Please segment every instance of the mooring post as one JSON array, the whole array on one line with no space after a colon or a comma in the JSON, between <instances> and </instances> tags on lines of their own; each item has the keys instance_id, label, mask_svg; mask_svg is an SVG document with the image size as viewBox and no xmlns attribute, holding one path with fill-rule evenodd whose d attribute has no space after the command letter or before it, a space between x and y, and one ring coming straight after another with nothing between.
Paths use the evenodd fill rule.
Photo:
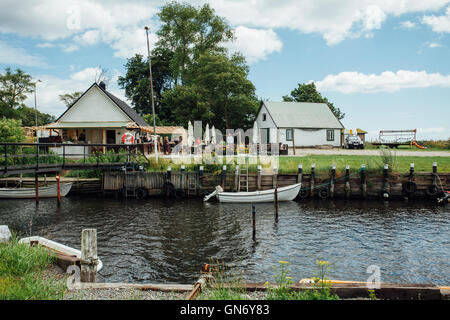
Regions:
<instances>
[{"instance_id":1,"label":"mooring post","mask_svg":"<svg viewBox=\"0 0 450 320\"><path fill-rule=\"evenodd\" d=\"M239 182L240 176L239 178L240 169L239 165L236 165L235 170L235 175L234 186L234 190L235 192L238 191L239 187Z\"/></svg>"},{"instance_id":2,"label":"mooring post","mask_svg":"<svg viewBox=\"0 0 450 320\"><path fill-rule=\"evenodd\" d=\"M258 191L261 190L262 184L262 177L261 175L262 169L261 165L258 165L257 168L257 189Z\"/></svg>"},{"instance_id":3,"label":"mooring post","mask_svg":"<svg viewBox=\"0 0 450 320\"><path fill-rule=\"evenodd\" d=\"M202 165L200 166L199 167L199 178L198 176L199 186L200 188L198 188L196 189L198 190L197 195L199 194L200 189L201 187L202 188L203 184L203 179L204 175L203 174L204 170L204 166Z\"/></svg>"},{"instance_id":4,"label":"mooring post","mask_svg":"<svg viewBox=\"0 0 450 320\"><path fill-rule=\"evenodd\" d=\"M334 164L332 164L331 174L330 185L330 197L333 198L334 198L335 186L336 167L336 165Z\"/></svg>"},{"instance_id":5,"label":"mooring post","mask_svg":"<svg viewBox=\"0 0 450 320\"><path fill-rule=\"evenodd\" d=\"M433 174L432 175L432 185L436 185L437 171L437 162L433 162L432 165L433 168L432 169Z\"/></svg>"},{"instance_id":6,"label":"mooring post","mask_svg":"<svg viewBox=\"0 0 450 320\"><path fill-rule=\"evenodd\" d=\"M351 194L350 183L350 169L349 165L346 165L345 182L345 192L346 198L349 198Z\"/></svg>"},{"instance_id":7,"label":"mooring post","mask_svg":"<svg viewBox=\"0 0 450 320\"><path fill-rule=\"evenodd\" d=\"M276 187L274 191L275 208L275 218L277 222L278 220L278 188Z\"/></svg>"},{"instance_id":8,"label":"mooring post","mask_svg":"<svg viewBox=\"0 0 450 320\"><path fill-rule=\"evenodd\" d=\"M180 189L184 190L184 183L185 185L184 178L185 166L183 165L181 165L180 180Z\"/></svg>"},{"instance_id":9,"label":"mooring post","mask_svg":"<svg viewBox=\"0 0 450 320\"><path fill-rule=\"evenodd\" d=\"M226 182L227 166L225 165L223 165L222 172L222 186L223 190L225 190Z\"/></svg>"},{"instance_id":10,"label":"mooring post","mask_svg":"<svg viewBox=\"0 0 450 320\"><path fill-rule=\"evenodd\" d=\"M298 183L302 183L303 174L302 171L302 164L299 164L298 167L297 182Z\"/></svg>"},{"instance_id":11,"label":"mooring post","mask_svg":"<svg viewBox=\"0 0 450 320\"><path fill-rule=\"evenodd\" d=\"M384 180L383 185L382 196L384 200L388 200L390 196L388 188L389 175L388 172L389 167L387 163L386 165L385 163L383 171Z\"/></svg>"},{"instance_id":12,"label":"mooring post","mask_svg":"<svg viewBox=\"0 0 450 320\"><path fill-rule=\"evenodd\" d=\"M166 181L169 182L171 181L171 166L168 166L166 174Z\"/></svg>"},{"instance_id":13,"label":"mooring post","mask_svg":"<svg viewBox=\"0 0 450 320\"><path fill-rule=\"evenodd\" d=\"M315 176L315 164L314 162L311 166L310 184L310 196L313 197L314 197L314 192Z\"/></svg>"},{"instance_id":14,"label":"mooring post","mask_svg":"<svg viewBox=\"0 0 450 320\"><path fill-rule=\"evenodd\" d=\"M57 187L57 205L60 206L61 202L61 201L60 197L61 199L60 184L60 178L59 174L56 175Z\"/></svg>"},{"instance_id":15,"label":"mooring post","mask_svg":"<svg viewBox=\"0 0 450 320\"><path fill-rule=\"evenodd\" d=\"M366 198L367 194L366 174L366 169L364 164L361 164L360 176L361 184L361 194L363 198Z\"/></svg>"},{"instance_id":16,"label":"mooring post","mask_svg":"<svg viewBox=\"0 0 450 320\"><path fill-rule=\"evenodd\" d=\"M410 163L409 181L412 182L413 182L414 178L414 171L415 171L414 167L414 163Z\"/></svg>"},{"instance_id":17,"label":"mooring post","mask_svg":"<svg viewBox=\"0 0 450 320\"><path fill-rule=\"evenodd\" d=\"M272 181L273 189L277 188L277 176L278 168L275 166L274 165L273 172L273 177Z\"/></svg>"},{"instance_id":18,"label":"mooring post","mask_svg":"<svg viewBox=\"0 0 450 320\"><path fill-rule=\"evenodd\" d=\"M97 266L98 262L97 249L97 233L96 229L82 229L81 250L81 259L80 257L81 271L80 278L81 282L96 282L97 274Z\"/></svg>"},{"instance_id":19,"label":"mooring post","mask_svg":"<svg viewBox=\"0 0 450 320\"><path fill-rule=\"evenodd\" d=\"M256 209L254 204L252 204L252 231L253 241L257 240L256 239Z\"/></svg>"},{"instance_id":20,"label":"mooring post","mask_svg":"<svg viewBox=\"0 0 450 320\"><path fill-rule=\"evenodd\" d=\"M38 177L38 173L35 173L35 189L36 205L40 204L39 203L39 186Z\"/></svg>"}]
</instances>

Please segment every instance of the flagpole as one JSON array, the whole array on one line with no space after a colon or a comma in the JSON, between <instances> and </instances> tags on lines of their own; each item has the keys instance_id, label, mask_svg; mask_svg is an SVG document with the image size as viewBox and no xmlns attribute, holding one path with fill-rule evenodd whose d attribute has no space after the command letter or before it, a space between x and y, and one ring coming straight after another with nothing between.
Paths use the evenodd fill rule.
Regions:
<instances>
[{"instance_id":1,"label":"flagpole","mask_svg":"<svg viewBox=\"0 0 450 320\"><path fill-rule=\"evenodd\" d=\"M149 27L145 27L147 38L148 59L149 71L150 84L151 94L151 99L153 118L154 139L155 159L157 164L158 162L158 152L157 145L156 124L156 120L154 103L153 84L152 75L151 62L150 49L149 38L148 33Z\"/></svg>"}]
</instances>

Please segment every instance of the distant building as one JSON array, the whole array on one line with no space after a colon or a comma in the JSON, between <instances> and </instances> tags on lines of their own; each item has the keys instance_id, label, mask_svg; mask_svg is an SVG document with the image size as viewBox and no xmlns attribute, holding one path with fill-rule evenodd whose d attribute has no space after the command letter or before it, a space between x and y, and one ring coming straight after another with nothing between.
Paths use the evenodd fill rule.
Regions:
<instances>
[{"instance_id":1,"label":"distant building","mask_svg":"<svg viewBox=\"0 0 450 320\"><path fill-rule=\"evenodd\" d=\"M276 143L287 144L291 150L295 144L295 148L316 147L326 146L335 147L341 147L341 132L344 127L325 103L291 102L269 102L265 101L261 105L256 117L256 121L259 129L261 129L261 143Z\"/></svg>"}]
</instances>

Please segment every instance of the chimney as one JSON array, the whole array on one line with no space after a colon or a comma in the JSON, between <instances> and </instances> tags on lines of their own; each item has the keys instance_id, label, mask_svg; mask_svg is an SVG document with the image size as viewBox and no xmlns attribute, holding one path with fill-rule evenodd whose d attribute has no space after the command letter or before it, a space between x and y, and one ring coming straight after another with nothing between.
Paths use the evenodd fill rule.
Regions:
<instances>
[{"instance_id":1,"label":"chimney","mask_svg":"<svg viewBox=\"0 0 450 320\"><path fill-rule=\"evenodd\" d=\"M104 90L106 90L106 85L102 80L99 84L99 87Z\"/></svg>"}]
</instances>

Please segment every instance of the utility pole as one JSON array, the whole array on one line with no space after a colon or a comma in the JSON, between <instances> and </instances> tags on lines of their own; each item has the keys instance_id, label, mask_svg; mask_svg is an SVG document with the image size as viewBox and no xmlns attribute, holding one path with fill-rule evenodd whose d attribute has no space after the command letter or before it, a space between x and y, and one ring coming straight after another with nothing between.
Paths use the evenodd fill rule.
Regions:
<instances>
[{"instance_id":1,"label":"utility pole","mask_svg":"<svg viewBox=\"0 0 450 320\"><path fill-rule=\"evenodd\" d=\"M37 80L34 84L34 96L35 112L35 126L37 131L38 124L37 115L37 103L36 92L36 88L37 82L42 82L41 80Z\"/></svg>"},{"instance_id":2,"label":"utility pole","mask_svg":"<svg viewBox=\"0 0 450 320\"><path fill-rule=\"evenodd\" d=\"M155 158L157 164L158 162L158 151L157 147L156 122L155 109L154 104L153 83L152 76L151 61L150 50L149 37L148 33L149 27L145 27L147 39L148 58L149 72L150 83L151 99L152 106L153 120L154 138L154 142Z\"/></svg>"}]
</instances>

